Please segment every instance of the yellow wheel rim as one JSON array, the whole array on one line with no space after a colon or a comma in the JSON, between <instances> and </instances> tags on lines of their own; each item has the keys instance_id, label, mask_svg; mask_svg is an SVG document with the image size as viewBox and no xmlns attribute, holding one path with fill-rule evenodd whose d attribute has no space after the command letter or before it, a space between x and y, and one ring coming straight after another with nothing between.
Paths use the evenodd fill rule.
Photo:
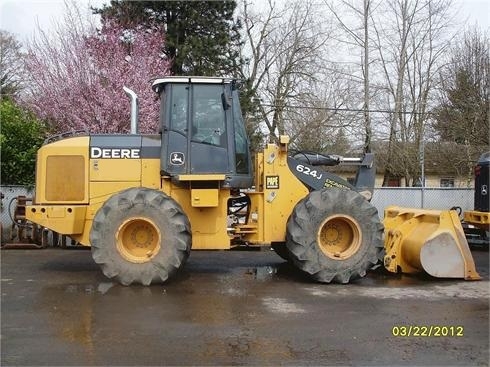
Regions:
<instances>
[{"instance_id":1,"label":"yellow wheel rim","mask_svg":"<svg viewBox=\"0 0 490 367\"><path fill-rule=\"evenodd\" d=\"M317 243L324 254L330 258L337 260L343 260L348 258L355 254L360 247L362 239L360 227L355 219L347 215L332 215L324 220L320 226L317 235Z\"/></svg>"},{"instance_id":2,"label":"yellow wheel rim","mask_svg":"<svg viewBox=\"0 0 490 367\"><path fill-rule=\"evenodd\" d=\"M153 221L147 218L139 217L134 217L128 219L121 224L116 233L116 239L117 249L123 258L134 263L143 263L149 261L160 251L161 235L160 231Z\"/></svg>"}]
</instances>

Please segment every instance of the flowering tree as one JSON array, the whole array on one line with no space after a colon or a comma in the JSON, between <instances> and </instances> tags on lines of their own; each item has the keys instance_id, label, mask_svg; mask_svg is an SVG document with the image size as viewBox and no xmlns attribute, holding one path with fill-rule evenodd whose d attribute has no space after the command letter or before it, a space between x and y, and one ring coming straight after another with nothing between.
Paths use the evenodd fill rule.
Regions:
<instances>
[{"instance_id":1,"label":"flowering tree","mask_svg":"<svg viewBox=\"0 0 490 367\"><path fill-rule=\"evenodd\" d=\"M145 133L156 131L158 123L158 103L150 86L151 78L169 74L170 62L161 54L162 42L162 30L157 28L140 28L126 29L114 22L106 19L102 28L98 31L92 26L87 26L76 9L69 9L65 21L57 26L54 35L41 32L29 45L26 60L26 68L29 78L28 83L29 93L23 96L23 103L41 118L49 122L54 131L59 132L81 129L99 133L129 132L130 111L129 100L123 90L123 85L135 91L140 101L140 132Z\"/></svg>"}]
</instances>

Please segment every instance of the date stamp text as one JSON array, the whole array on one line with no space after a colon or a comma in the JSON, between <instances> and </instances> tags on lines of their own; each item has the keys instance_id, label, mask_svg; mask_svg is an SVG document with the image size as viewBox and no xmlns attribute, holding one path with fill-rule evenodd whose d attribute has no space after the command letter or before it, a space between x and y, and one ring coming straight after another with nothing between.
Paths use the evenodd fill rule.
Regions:
<instances>
[{"instance_id":1,"label":"date stamp text","mask_svg":"<svg viewBox=\"0 0 490 367\"><path fill-rule=\"evenodd\" d=\"M397 337L464 337L464 327L459 325L446 326L442 325L394 325L391 330L392 336Z\"/></svg>"}]
</instances>

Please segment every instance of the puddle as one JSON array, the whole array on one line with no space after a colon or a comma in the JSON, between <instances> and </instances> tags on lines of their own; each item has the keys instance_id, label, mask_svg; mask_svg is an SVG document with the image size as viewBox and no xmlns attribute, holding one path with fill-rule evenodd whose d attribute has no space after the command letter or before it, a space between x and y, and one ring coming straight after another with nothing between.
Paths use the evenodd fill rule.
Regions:
<instances>
[{"instance_id":1,"label":"puddle","mask_svg":"<svg viewBox=\"0 0 490 367\"><path fill-rule=\"evenodd\" d=\"M104 294L115 285L114 284L113 282L105 282L103 283L99 283L98 288L97 286L97 291L102 294Z\"/></svg>"},{"instance_id":2,"label":"puddle","mask_svg":"<svg viewBox=\"0 0 490 367\"><path fill-rule=\"evenodd\" d=\"M273 278L277 273L277 267L271 266L262 266L264 267L260 267L248 268L244 274L251 275L254 279L263 281L264 280L269 280Z\"/></svg>"},{"instance_id":3,"label":"puddle","mask_svg":"<svg viewBox=\"0 0 490 367\"><path fill-rule=\"evenodd\" d=\"M429 299L434 300L448 298L477 299L488 299L489 295L489 281L467 282L461 282L446 284L435 284L412 286L385 286L367 287L355 285L347 286L338 286L332 285L326 286L316 286L304 287L303 289L313 296L324 297L328 297L351 296L355 294L357 296L374 298L379 299L395 299L399 300L408 299Z\"/></svg>"},{"instance_id":4,"label":"puddle","mask_svg":"<svg viewBox=\"0 0 490 367\"><path fill-rule=\"evenodd\" d=\"M271 311L275 313L289 314L290 313L304 313L307 311L300 306L290 301L283 298L279 298L267 297L262 300L263 304Z\"/></svg>"},{"instance_id":5,"label":"puddle","mask_svg":"<svg viewBox=\"0 0 490 367\"><path fill-rule=\"evenodd\" d=\"M91 294L95 293L96 289L97 288L93 285L89 284L85 285L81 284L69 284L71 285L67 285L64 291L67 293L75 294L80 293Z\"/></svg>"}]
</instances>

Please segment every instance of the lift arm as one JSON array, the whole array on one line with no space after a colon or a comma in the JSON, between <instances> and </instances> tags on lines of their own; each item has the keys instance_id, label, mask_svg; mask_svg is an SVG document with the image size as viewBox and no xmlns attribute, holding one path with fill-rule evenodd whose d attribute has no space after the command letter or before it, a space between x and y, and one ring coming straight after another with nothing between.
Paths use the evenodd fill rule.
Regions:
<instances>
[{"instance_id":1,"label":"lift arm","mask_svg":"<svg viewBox=\"0 0 490 367\"><path fill-rule=\"evenodd\" d=\"M313 190L317 190L330 187L346 188L360 192L369 200L372 196L375 180L374 154L371 153L365 154L363 158L347 158L339 156L310 153L297 153L292 157L288 157L288 166L295 176L309 188ZM319 165L331 166L336 165L354 165L359 167L357 172L355 185L351 185L349 182L334 174L315 168Z\"/></svg>"}]
</instances>

